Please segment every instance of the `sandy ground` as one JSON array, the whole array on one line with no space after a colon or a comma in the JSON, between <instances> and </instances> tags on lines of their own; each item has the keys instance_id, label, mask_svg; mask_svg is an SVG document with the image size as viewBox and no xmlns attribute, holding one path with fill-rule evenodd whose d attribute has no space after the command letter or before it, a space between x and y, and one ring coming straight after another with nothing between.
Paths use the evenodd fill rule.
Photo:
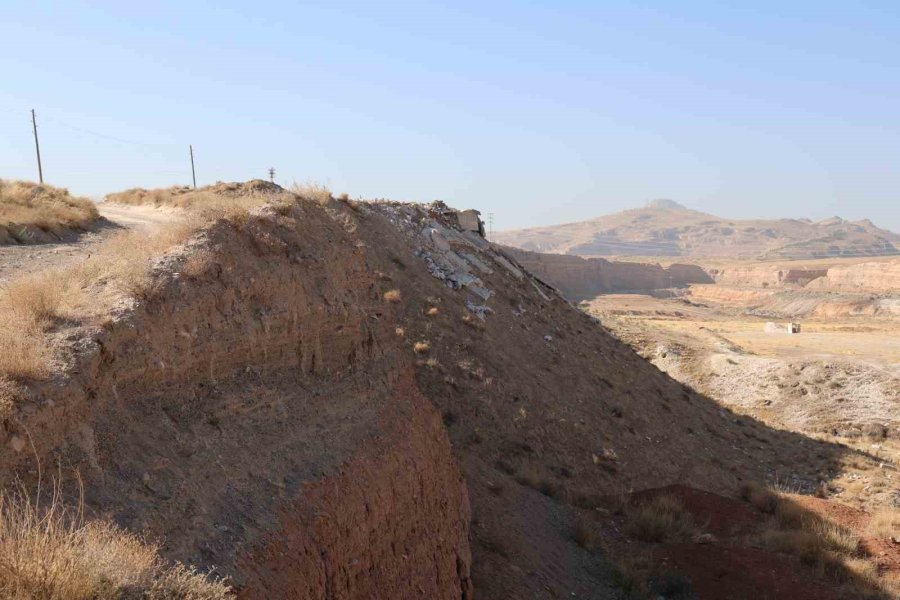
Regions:
<instances>
[{"instance_id":1,"label":"sandy ground","mask_svg":"<svg viewBox=\"0 0 900 600\"><path fill-rule=\"evenodd\" d=\"M862 472L851 461L827 483L833 495L846 502L857 502L861 505L900 504L900 494L893 479L900 460L900 318L852 316L803 320L801 333L794 335L765 333L763 327L768 319L749 315L732 306L699 305L686 299L619 294L598 297L582 306L663 371L721 402L733 410L759 418L769 425L844 444L884 461L880 472Z\"/></svg>"},{"instance_id":2,"label":"sandy ground","mask_svg":"<svg viewBox=\"0 0 900 600\"><path fill-rule=\"evenodd\" d=\"M101 203L97 205L101 215L106 221L95 231L84 234L77 241L54 244L19 246L0 246L0 284L15 276L36 272L51 268L65 265L90 255L94 247L119 231L130 229L152 229L174 221L178 218L178 212L173 209L160 209L149 206L131 206Z\"/></svg>"}]
</instances>

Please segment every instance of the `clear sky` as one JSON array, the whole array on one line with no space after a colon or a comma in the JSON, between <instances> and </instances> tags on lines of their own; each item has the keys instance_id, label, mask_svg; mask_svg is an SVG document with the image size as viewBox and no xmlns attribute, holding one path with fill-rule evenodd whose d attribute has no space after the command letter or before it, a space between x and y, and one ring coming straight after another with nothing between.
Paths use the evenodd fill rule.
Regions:
<instances>
[{"instance_id":1,"label":"clear sky","mask_svg":"<svg viewBox=\"0 0 900 600\"><path fill-rule=\"evenodd\" d=\"M91 196L134 186L152 187L190 182L188 143L195 146L199 184L262 177L274 165L279 183L315 181L354 196L445 202L494 213L498 229L578 220L636 206L660 196L727 217L870 217L878 224L900 232L900 5L894 0L880 2L668 0L664 2L569 1L415 2L57 2L4 0L0 13L0 177L36 179L29 109L36 108L46 181Z\"/></svg>"}]
</instances>

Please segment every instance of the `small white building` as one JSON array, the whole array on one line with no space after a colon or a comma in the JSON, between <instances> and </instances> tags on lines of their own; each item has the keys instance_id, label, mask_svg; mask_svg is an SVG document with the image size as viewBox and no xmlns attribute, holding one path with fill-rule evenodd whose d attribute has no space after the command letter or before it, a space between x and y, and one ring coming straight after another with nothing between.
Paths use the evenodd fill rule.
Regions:
<instances>
[{"instance_id":1,"label":"small white building","mask_svg":"<svg viewBox=\"0 0 900 600\"><path fill-rule=\"evenodd\" d=\"M764 332L769 333L800 334L801 330L801 323L791 322L785 324L781 324L772 322L767 322L764 327Z\"/></svg>"}]
</instances>

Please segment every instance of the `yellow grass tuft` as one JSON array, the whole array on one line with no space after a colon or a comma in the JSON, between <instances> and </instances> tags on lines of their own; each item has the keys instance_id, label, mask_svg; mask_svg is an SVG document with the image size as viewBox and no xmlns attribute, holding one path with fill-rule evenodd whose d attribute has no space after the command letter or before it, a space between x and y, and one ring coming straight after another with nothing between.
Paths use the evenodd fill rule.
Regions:
<instances>
[{"instance_id":1,"label":"yellow grass tuft","mask_svg":"<svg viewBox=\"0 0 900 600\"><path fill-rule=\"evenodd\" d=\"M321 204L327 204L333 200L332 192L325 186L319 184L311 183L300 184L295 183L291 187L291 191L298 196L304 199L316 201Z\"/></svg>"},{"instance_id":2,"label":"yellow grass tuft","mask_svg":"<svg viewBox=\"0 0 900 600\"><path fill-rule=\"evenodd\" d=\"M421 341L415 343L413 347L414 352L418 354L422 354L427 353L430 349L430 344L425 341Z\"/></svg>"},{"instance_id":3,"label":"yellow grass tuft","mask_svg":"<svg viewBox=\"0 0 900 600\"><path fill-rule=\"evenodd\" d=\"M383 297L386 302L393 303L400 303L402 299L401 293L399 289L394 289L384 293Z\"/></svg>"},{"instance_id":4,"label":"yellow grass tuft","mask_svg":"<svg viewBox=\"0 0 900 600\"><path fill-rule=\"evenodd\" d=\"M111 600L126 597L137 597L153 599L180 598L195 600L218 600L233 597L228 586L181 564L168 565L159 558L157 547L107 522L99 521L84 523L78 514L65 509L56 496L48 508L43 509L23 495L0 495L0 597L22 599L75 600Z\"/></svg>"},{"instance_id":5,"label":"yellow grass tuft","mask_svg":"<svg viewBox=\"0 0 900 600\"><path fill-rule=\"evenodd\" d=\"M639 540L647 542L682 541L690 538L694 530L694 526L692 517L679 500L672 495L658 495L646 502L636 506L631 506L626 509L626 520L625 529L628 534Z\"/></svg>"},{"instance_id":6,"label":"yellow grass tuft","mask_svg":"<svg viewBox=\"0 0 900 600\"><path fill-rule=\"evenodd\" d=\"M866 535L873 537L884 539L900 537L900 510L886 508L882 508L874 513L871 517L866 529Z\"/></svg>"}]
</instances>

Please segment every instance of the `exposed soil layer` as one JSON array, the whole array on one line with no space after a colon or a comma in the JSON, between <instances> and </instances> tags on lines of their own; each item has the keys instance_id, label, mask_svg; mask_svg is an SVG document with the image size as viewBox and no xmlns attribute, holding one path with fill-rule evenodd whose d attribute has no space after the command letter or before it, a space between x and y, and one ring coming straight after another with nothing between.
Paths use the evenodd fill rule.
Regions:
<instances>
[{"instance_id":1,"label":"exposed soil layer","mask_svg":"<svg viewBox=\"0 0 900 600\"><path fill-rule=\"evenodd\" d=\"M722 493L775 471L789 474L798 487L816 486L821 470L839 462L847 449L770 428L750 418L736 415L659 371L503 253L472 232L461 231L456 214L443 206L299 200L219 222L155 265L155 285L145 298L122 302L105 323L57 322L55 333L62 373L54 380L35 384L4 426L3 474L37 479L28 439L45 463L79 468L86 484L88 509L163 541L166 555L230 575L245 597L404 598L466 598L474 591L482 598L616 597L607 562L579 546L573 533L578 516L599 506L601 497L678 481ZM798 461L798 453L815 452L815 461Z\"/></svg>"}]
</instances>

